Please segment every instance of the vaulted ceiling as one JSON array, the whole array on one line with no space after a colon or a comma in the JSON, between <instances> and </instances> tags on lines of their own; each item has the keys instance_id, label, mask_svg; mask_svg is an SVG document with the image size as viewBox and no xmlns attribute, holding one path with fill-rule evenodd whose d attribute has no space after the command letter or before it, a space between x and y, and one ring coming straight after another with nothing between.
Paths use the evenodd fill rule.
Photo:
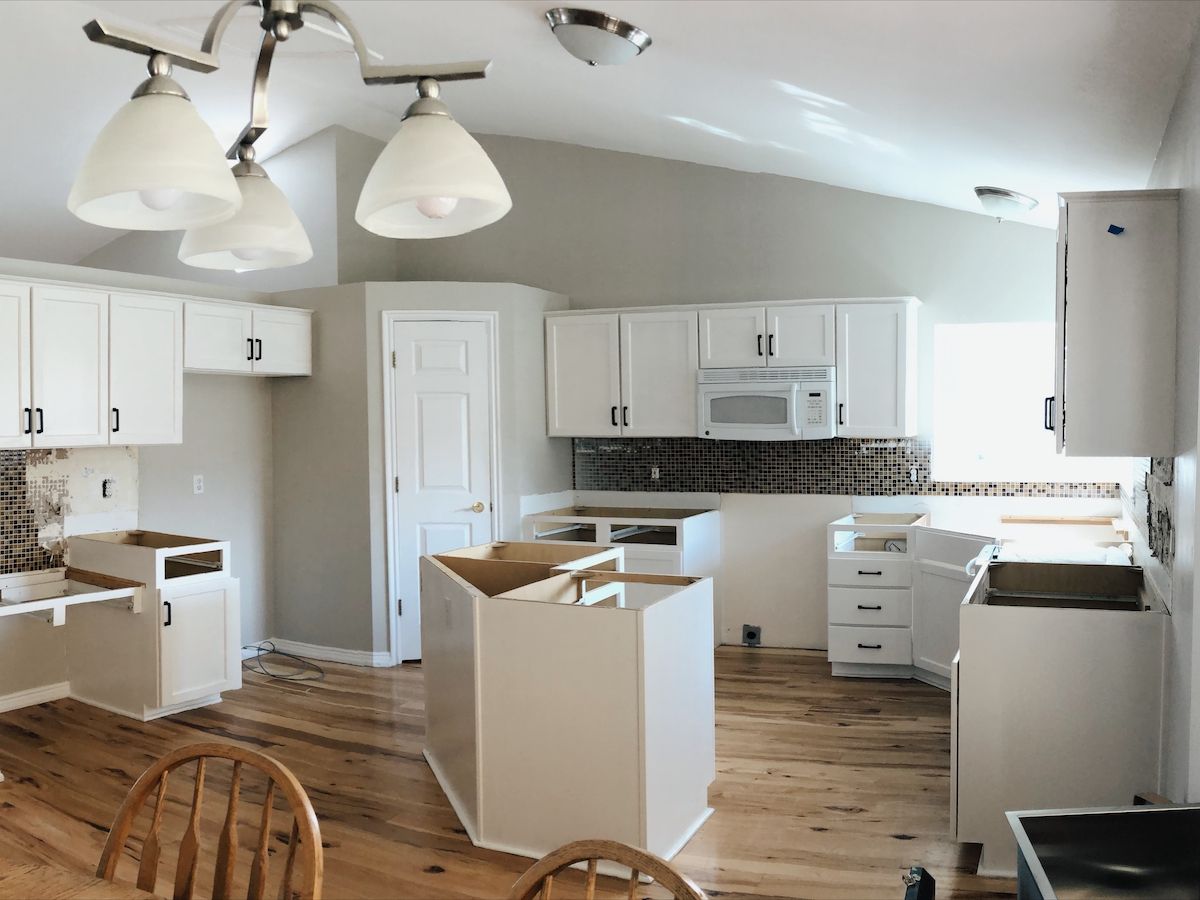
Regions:
<instances>
[{"instance_id":1,"label":"vaulted ceiling","mask_svg":"<svg viewBox=\"0 0 1200 900\"><path fill-rule=\"evenodd\" d=\"M1144 187L1188 58L1200 3L1171 0L978 0L969 3L932 0L607 0L589 5L630 20L652 34L649 51L624 67L589 68L562 51L543 21L548 0L343 0L378 61L394 64L493 58L493 70L486 81L447 84L442 93L457 118L471 131L531 137L796 177L978 212L972 186L992 183L1031 194L1042 202L1033 222L1052 225L1056 191ZM3 121L9 138L1 143L0 255L73 263L115 235L71 218L64 202L75 172L96 133L144 76L144 59L86 41L80 26L93 17L131 24L198 46L215 0L60 2L9 0L0 37ZM335 123L387 140L414 95L412 88L363 86L349 44L324 19L316 19L280 48L271 80L271 128L259 145L265 156ZM244 10L228 34L219 72L207 75L184 71L177 75L223 143L230 143L247 120L250 78L259 35L253 10Z\"/></svg>"}]
</instances>

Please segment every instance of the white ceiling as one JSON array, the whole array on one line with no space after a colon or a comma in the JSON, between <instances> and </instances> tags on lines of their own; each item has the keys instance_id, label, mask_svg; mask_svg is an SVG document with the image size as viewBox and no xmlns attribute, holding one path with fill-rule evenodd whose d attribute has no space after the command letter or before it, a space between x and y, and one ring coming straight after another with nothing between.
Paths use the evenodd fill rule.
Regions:
<instances>
[{"instance_id":1,"label":"white ceiling","mask_svg":"<svg viewBox=\"0 0 1200 900\"><path fill-rule=\"evenodd\" d=\"M442 96L471 131L526 136L807 179L978 212L972 186L991 183L1029 193L1042 202L1033 221L1052 225L1057 191L1144 187L1187 60L1200 3L1177 0L979 0L970 3L933 0L588 0L588 5L628 19L652 34L653 47L625 67L588 68L558 47L542 17L552 0L343 0L380 61L402 64L492 58L495 64L487 81L445 84ZM93 16L162 31L197 46L216 0L45 2L6 2L0 61L7 140L0 142L0 171L6 172L0 210L0 255L72 262L112 239L114 233L78 222L65 211L65 196L90 141L144 75L144 58L87 42L80 27ZM411 87L364 87L348 44L306 26L278 51L271 84L272 127L259 144L265 156L335 122L387 140L414 94ZM246 120L257 31L253 9L229 31L218 73L177 75L223 143L231 142Z\"/></svg>"}]
</instances>

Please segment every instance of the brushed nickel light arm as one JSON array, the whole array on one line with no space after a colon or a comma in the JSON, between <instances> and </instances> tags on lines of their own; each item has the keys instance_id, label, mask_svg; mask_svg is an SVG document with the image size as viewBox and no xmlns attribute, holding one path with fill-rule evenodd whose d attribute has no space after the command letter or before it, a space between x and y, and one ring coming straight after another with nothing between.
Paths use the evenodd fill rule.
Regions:
<instances>
[{"instance_id":1,"label":"brushed nickel light arm","mask_svg":"<svg viewBox=\"0 0 1200 900\"><path fill-rule=\"evenodd\" d=\"M220 67L218 52L224 33L242 7L253 6L263 9L260 26L277 40L286 40L292 31L303 26L303 14L312 13L328 19L341 28L350 40L360 64L360 72L364 83L372 85L414 83L424 78L433 78L442 81L482 79L486 77L491 62L486 60L412 66L383 66L372 64L361 34L348 15L333 0L228 0L216 13L208 26L201 49L197 51L169 39L126 27L110 25L95 18L84 26L85 33L91 41L151 57L166 56L173 65L203 73L215 71Z\"/></svg>"}]
</instances>

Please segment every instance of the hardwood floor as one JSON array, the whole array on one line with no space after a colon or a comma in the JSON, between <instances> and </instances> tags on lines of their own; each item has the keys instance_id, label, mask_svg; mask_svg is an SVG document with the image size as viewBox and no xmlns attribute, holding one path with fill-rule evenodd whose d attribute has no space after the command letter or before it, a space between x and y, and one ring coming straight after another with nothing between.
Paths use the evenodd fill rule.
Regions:
<instances>
[{"instance_id":1,"label":"hardwood floor","mask_svg":"<svg viewBox=\"0 0 1200 900\"><path fill-rule=\"evenodd\" d=\"M0 787L0 860L95 868L112 817L134 779L167 749L202 740L230 741L267 752L291 768L307 788L322 824L326 897L426 898L502 896L529 860L472 847L421 755L424 721L421 667L374 670L327 664L324 683L289 684L246 673L246 686L215 707L142 724L67 700L0 715L0 767L7 779ZM717 779L710 792L715 813L674 862L715 897L904 897L900 876L912 864L926 865L936 878L939 898L1012 894L1014 882L973 876L974 859L948 839L949 697L918 682L832 679L822 654L724 647L717 652ZM215 803L204 810L211 844L225 811ZM165 845L164 864L174 855Z\"/></svg>"}]
</instances>

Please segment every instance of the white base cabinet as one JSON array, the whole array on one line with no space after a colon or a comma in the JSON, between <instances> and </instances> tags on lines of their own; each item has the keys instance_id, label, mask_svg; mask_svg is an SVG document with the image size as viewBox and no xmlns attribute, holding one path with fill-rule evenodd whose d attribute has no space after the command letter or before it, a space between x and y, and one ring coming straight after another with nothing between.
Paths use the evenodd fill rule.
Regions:
<instances>
[{"instance_id":1,"label":"white base cabinet","mask_svg":"<svg viewBox=\"0 0 1200 900\"><path fill-rule=\"evenodd\" d=\"M239 580L229 575L229 543L139 531L87 535L68 538L68 557L75 567L146 584L143 615L131 617L98 604L74 611L68 631L73 696L83 701L142 721L220 701L221 693L241 687Z\"/></svg>"}]
</instances>

